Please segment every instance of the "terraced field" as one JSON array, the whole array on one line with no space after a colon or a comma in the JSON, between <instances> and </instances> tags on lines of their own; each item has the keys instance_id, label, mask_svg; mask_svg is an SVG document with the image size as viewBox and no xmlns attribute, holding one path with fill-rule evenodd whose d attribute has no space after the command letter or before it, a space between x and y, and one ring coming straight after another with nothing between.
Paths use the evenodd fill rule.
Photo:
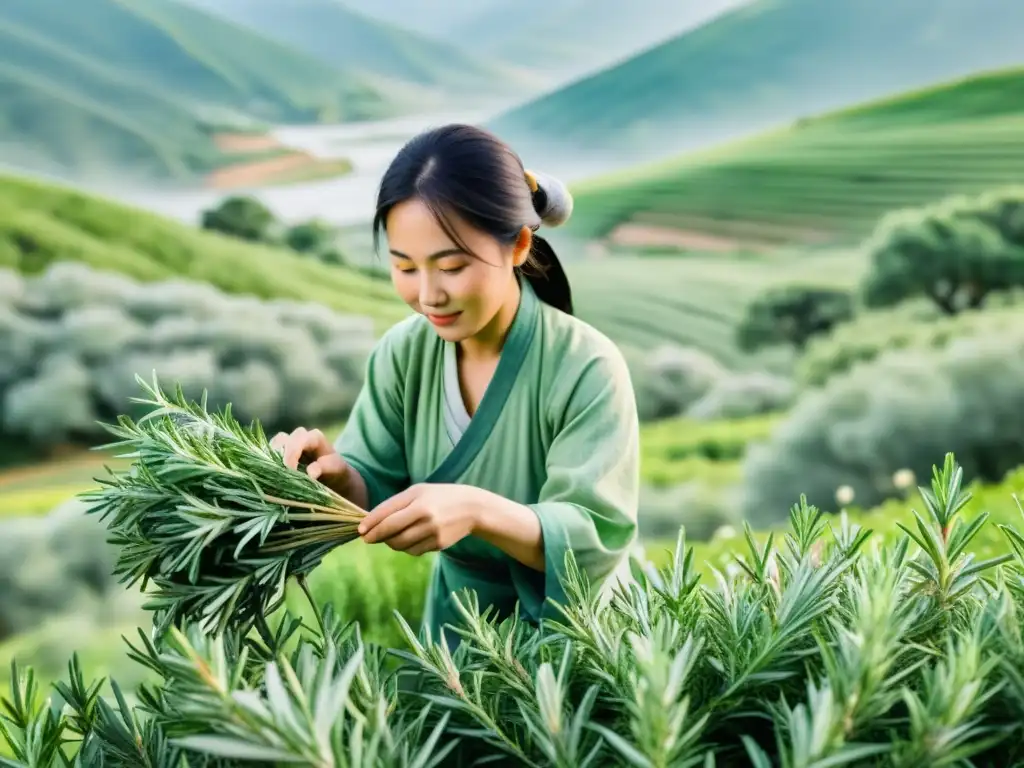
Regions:
<instances>
[{"instance_id":1,"label":"terraced field","mask_svg":"<svg viewBox=\"0 0 1024 768\"><path fill-rule=\"evenodd\" d=\"M749 257L718 255L639 257L625 255L567 263L565 267L572 283L577 314L623 346L646 351L666 343L695 346L715 356L726 365L742 368L750 359L736 347L732 336L748 301L769 285L808 280L849 288L860 278L865 261L857 252L840 250L832 252Z\"/></svg>"},{"instance_id":2,"label":"terraced field","mask_svg":"<svg viewBox=\"0 0 1024 768\"><path fill-rule=\"evenodd\" d=\"M741 250L760 251L786 244L848 244L866 235L881 216L891 209L926 203L951 194L975 193L1024 179L1024 68L985 75L799 122L791 127L660 164L596 179L575 188L576 206L572 228L579 236L617 239L625 223L631 225L634 245L638 227L649 227L652 241L667 234L723 238Z\"/></svg>"}]
</instances>

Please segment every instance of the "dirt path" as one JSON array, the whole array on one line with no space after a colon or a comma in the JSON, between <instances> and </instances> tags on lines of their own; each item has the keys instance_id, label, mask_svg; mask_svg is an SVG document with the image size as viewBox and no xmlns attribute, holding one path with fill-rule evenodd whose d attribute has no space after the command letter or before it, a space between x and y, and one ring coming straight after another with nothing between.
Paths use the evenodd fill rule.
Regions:
<instances>
[{"instance_id":1,"label":"dirt path","mask_svg":"<svg viewBox=\"0 0 1024 768\"><path fill-rule=\"evenodd\" d=\"M263 151L282 148L281 144L274 136L261 134L216 134L214 138L214 142L218 149L227 154L238 154Z\"/></svg>"},{"instance_id":2,"label":"dirt path","mask_svg":"<svg viewBox=\"0 0 1024 768\"><path fill-rule=\"evenodd\" d=\"M610 239L615 245L638 247L651 247L668 246L688 250L711 252L731 252L750 247L749 243L699 232L645 224L626 223L618 226L611 234Z\"/></svg>"},{"instance_id":3,"label":"dirt path","mask_svg":"<svg viewBox=\"0 0 1024 768\"><path fill-rule=\"evenodd\" d=\"M228 158L228 164L206 175L204 184L209 188L224 190L248 187L259 187L305 180L345 175L352 168L346 160L339 158L321 158L304 151L290 148L270 134L241 134L223 133L214 136L214 141L219 150Z\"/></svg>"},{"instance_id":4,"label":"dirt path","mask_svg":"<svg viewBox=\"0 0 1024 768\"><path fill-rule=\"evenodd\" d=\"M286 172L291 172L304 167L316 165L319 161L314 157L302 151L267 159L241 163L219 169L209 174L206 180L207 186L220 189L244 186L257 186L272 181L274 177Z\"/></svg>"}]
</instances>

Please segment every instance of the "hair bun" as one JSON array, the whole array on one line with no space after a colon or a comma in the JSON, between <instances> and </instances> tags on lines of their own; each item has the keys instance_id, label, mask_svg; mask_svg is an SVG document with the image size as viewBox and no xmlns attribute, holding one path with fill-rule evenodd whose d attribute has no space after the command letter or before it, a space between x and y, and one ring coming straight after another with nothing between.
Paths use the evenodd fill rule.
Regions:
<instances>
[{"instance_id":1,"label":"hair bun","mask_svg":"<svg viewBox=\"0 0 1024 768\"><path fill-rule=\"evenodd\" d=\"M560 181L554 177L540 172L528 171L528 180L532 182L534 208L546 226L557 227L569 220L573 210L573 198L567 187Z\"/></svg>"}]
</instances>

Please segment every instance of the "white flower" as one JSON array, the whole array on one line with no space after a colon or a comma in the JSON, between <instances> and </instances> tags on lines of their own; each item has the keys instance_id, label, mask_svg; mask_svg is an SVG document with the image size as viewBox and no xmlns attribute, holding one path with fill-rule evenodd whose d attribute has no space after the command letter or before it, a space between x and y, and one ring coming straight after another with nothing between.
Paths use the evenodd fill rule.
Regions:
<instances>
[{"instance_id":1,"label":"white flower","mask_svg":"<svg viewBox=\"0 0 1024 768\"><path fill-rule=\"evenodd\" d=\"M853 488L848 485L843 485L836 490L835 496L837 503L841 506L847 506L853 502L855 495Z\"/></svg>"},{"instance_id":2,"label":"white flower","mask_svg":"<svg viewBox=\"0 0 1024 768\"><path fill-rule=\"evenodd\" d=\"M916 477L913 471L907 468L903 468L894 472L892 480L895 487L902 490L905 489L910 488L916 483Z\"/></svg>"},{"instance_id":3,"label":"white flower","mask_svg":"<svg viewBox=\"0 0 1024 768\"><path fill-rule=\"evenodd\" d=\"M736 537L737 533L736 529L730 525L723 525L716 529L713 535L713 538L718 539L731 539Z\"/></svg>"}]
</instances>

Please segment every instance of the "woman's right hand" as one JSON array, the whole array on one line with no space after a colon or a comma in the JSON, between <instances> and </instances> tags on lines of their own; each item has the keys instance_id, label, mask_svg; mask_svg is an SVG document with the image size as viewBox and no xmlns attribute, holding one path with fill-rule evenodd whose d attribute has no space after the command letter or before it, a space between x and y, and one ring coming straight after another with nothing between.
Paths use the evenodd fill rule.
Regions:
<instances>
[{"instance_id":1,"label":"woman's right hand","mask_svg":"<svg viewBox=\"0 0 1024 768\"><path fill-rule=\"evenodd\" d=\"M271 440L271 446L282 453L284 464L294 470L303 459L307 460L306 472L309 476L343 495L347 495L351 472L350 467L335 449L321 430L298 427L290 433L280 432Z\"/></svg>"}]
</instances>

